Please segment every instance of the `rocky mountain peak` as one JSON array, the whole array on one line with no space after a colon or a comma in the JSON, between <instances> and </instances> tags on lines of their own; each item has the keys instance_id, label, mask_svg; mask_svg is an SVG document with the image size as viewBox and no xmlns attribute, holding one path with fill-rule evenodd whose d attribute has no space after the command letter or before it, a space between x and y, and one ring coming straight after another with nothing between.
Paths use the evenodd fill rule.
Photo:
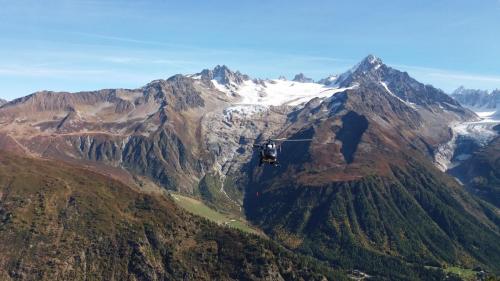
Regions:
<instances>
[{"instance_id":1,"label":"rocky mountain peak","mask_svg":"<svg viewBox=\"0 0 500 281\"><path fill-rule=\"evenodd\" d=\"M344 88L355 86L359 86L368 88L379 87L387 94L396 98L410 106L417 105L428 107L442 107L448 110L462 112L464 109L453 99L441 90L419 82L406 73L390 67L383 63L381 59L373 55L369 55L348 71L340 75L335 81L335 85ZM473 116L472 112L466 115Z\"/></svg>"},{"instance_id":2,"label":"rocky mountain peak","mask_svg":"<svg viewBox=\"0 0 500 281\"><path fill-rule=\"evenodd\" d=\"M1 106L9 101L0 98L0 106Z\"/></svg>"},{"instance_id":3,"label":"rocky mountain peak","mask_svg":"<svg viewBox=\"0 0 500 281\"><path fill-rule=\"evenodd\" d=\"M225 65L218 65L211 70L205 68L201 73L197 74L200 75L202 79L209 80L216 80L219 84L228 85L233 84L240 85L245 81L251 79L248 75L240 73L239 71L234 72Z\"/></svg>"},{"instance_id":4,"label":"rocky mountain peak","mask_svg":"<svg viewBox=\"0 0 500 281\"><path fill-rule=\"evenodd\" d=\"M381 59L372 55L369 55L366 57L352 68L349 72L354 73L364 74L371 73L378 71L381 67L385 65Z\"/></svg>"},{"instance_id":5,"label":"rocky mountain peak","mask_svg":"<svg viewBox=\"0 0 500 281\"><path fill-rule=\"evenodd\" d=\"M382 60L379 58L371 54L370 54L361 61L360 66L369 67L375 67L378 65L379 65L383 64Z\"/></svg>"},{"instance_id":6,"label":"rocky mountain peak","mask_svg":"<svg viewBox=\"0 0 500 281\"><path fill-rule=\"evenodd\" d=\"M370 54L362 60L349 70L339 75L331 75L318 81L318 83L326 85L332 85L336 84L340 86L349 86L354 82L360 82L355 80L360 80L358 79L379 81L380 76L380 72L382 72L382 69L387 69L387 67L380 58Z\"/></svg>"},{"instance_id":7,"label":"rocky mountain peak","mask_svg":"<svg viewBox=\"0 0 500 281\"><path fill-rule=\"evenodd\" d=\"M302 73L300 73L296 75L295 76L292 81L304 83L310 83L314 82L313 79L307 77Z\"/></svg>"},{"instance_id":8,"label":"rocky mountain peak","mask_svg":"<svg viewBox=\"0 0 500 281\"><path fill-rule=\"evenodd\" d=\"M381 76L385 76L385 72L390 69L385 65L381 59L373 55L369 55L358 63L352 68L346 72L342 74L336 79L335 83L341 86L350 86L354 83L360 84L363 82L378 82L382 80Z\"/></svg>"}]
</instances>

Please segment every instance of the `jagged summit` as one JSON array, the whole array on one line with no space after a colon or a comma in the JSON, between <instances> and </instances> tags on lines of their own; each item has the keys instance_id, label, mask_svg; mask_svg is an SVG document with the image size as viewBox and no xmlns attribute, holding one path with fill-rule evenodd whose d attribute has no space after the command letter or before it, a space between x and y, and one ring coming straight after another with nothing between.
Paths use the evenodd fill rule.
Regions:
<instances>
[{"instance_id":1,"label":"jagged summit","mask_svg":"<svg viewBox=\"0 0 500 281\"><path fill-rule=\"evenodd\" d=\"M296 82L307 83L312 83L314 82L313 79L307 77L302 73L300 73L296 75L295 76L292 81Z\"/></svg>"},{"instance_id":2,"label":"jagged summit","mask_svg":"<svg viewBox=\"0 0 500 281\"><path fill-rule=\"evenodd\" d=\"M462 95L477 94L486 95L490 93L486 90L474 89L470 89L466 88L462 85L455 90L453 92L451 95Z\"/></svg>"},{"instance_id":3,"label":"jagged summit","mask_svg":"<svg viewBox=\"0 0 500 281\"><path fill-rule=\"evenodd\" d=\"M338 76L339 77L331 76L320 80L323 85L334 86L344 88L358 86L371 88L376 87L380 87L385 90L388 94L393 96L410 106L414 105L429 106L438 103L442 106L451 110L462 110L458 107L458 103L447 95L442 91L431 86L419 82L408 75L408 73L392 68L383 63L383 60L373 55L369 55L362 60L349 70Z\"/></svg>"},{"instance_id":4,"label":"jagged summit","mask_svg":"<svg viewBox=\"0 0 500 281\"><path fill-rule=\"evenodd\" d=\"M380 73L385 69L390 69L383 63L382 59L370 54L363 59L347 71L338 75L330 75L324 78L319 80L318 83L328 86L334 86L347 87L351 86L355 83L360 84L360 77L366 82L367 80L380 81Z\"/></svg>"},{"instance_id":5,"label":"jagged summit","mask_svg":"<svg viewBox=\"0 0 500 281\"><path fill-rule=\"evenodd\" d=\"M245 81L250 79L249 76L238 71L234 72L225 65L217 65L211 70L207 69L201 70L203 71L199 73L195 76L201 76L202 79L211 80L216 80L219 84L228 85L233 84L240 85Z\"/></svg>"},{"instance_id":6,"label":"jagged summit","mask_svg":"<svg viewBox=\"0 0 500 281\"><path fill-rule=\"evenodd\" d=\"M219 84L227 86L236 86L241 85L244 81L251 80L250 75L243 74L239 71L234 71L225 65L218 65L211 69L205 69L200 72L189 76L195 78L195 77L207 80L215 80ZM348 78L354 74L365 74L371 72L375 72L380 68L385 65L380 58L370 54L345 73L338 75L330 75L325 78L321 79L316 83L328 86L336 84L339 85L344 81L349 80ZM303 83L314 83L315 81L311 78L307 77L304 73L297 73L291 81ZM278 80L287 81L286 77L280 76Z\"/></svg>"},{"instance_id":7,"label":"jagged summit","mask_svg":"<svg viewBox=\"0 0 500 281\"><path fill-rule=\"evenodd\" d=\"M340 76L351 75L356 73L360 74L364 74L378 70L382 65L386 66L385 65L380 58L376 57L373 55L369 55L366 57L349 70L342 75Z\"/></svg>"},{"instance_id":8,"label":"jagged summit","mask_svg":"<svg viewBox=\"0 0 500 281\"><path fill-rule=\"evenodd\" d=\"M361 62L356 65L354 71L369 72L378 70L382 65L384 65L383 61L379 58L375 56L370 54L361 61Z\"/></svg>"},{"instance_id":9,"label":"jagged summit","mask_svg":"<svg viewBox=\"0 0 500 281\"><path fill-rule=\"evenodd\" d=\"M375 66L383 64L383 62L380 58L375 56L371 54L370 54L362 60L360 64L360 65L367 66Z\"/></svg>"}]
</instances>

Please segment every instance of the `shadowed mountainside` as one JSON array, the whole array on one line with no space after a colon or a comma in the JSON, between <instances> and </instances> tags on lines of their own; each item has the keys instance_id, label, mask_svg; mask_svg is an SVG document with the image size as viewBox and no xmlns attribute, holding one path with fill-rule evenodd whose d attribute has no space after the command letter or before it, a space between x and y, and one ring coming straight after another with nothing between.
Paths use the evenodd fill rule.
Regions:
<instances>
[{"instance_id":1,"label":"shadowed mountainside","mask_svg":"<svg viewBox=\"0 0 500 281\"><path fill-rule=\"evenodd\" d=\"M488 145L476 152L468 159L450 171L450 173L458 178L465 183L472 193L476 194L483 199L500 208L500 137L495 137ZM496 129L500 131L500 125L497 125Z\"/></svg>"}]
</instances>

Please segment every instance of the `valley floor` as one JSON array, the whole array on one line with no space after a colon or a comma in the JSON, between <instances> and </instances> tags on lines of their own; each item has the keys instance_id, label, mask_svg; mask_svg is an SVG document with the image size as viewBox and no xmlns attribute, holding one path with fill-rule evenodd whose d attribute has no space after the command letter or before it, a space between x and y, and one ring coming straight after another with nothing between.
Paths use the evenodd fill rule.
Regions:
<instances>
[{"instance_id":1,"label":"valley floor","mask_svg":"<svg viewBox=\"0 0 500 281\"><path fill-rule=\"evenodd\" d=\"M216 223L219 225L228 227L235 228L244 232L255 234L259 235L264 237L265 235L262 231L252 226L243 218L232 215L219 212L209 207L202 202L196 199L179 194L180 193L170 192L170 194L176 203L181 207L191 213L200 216Z\"/></svg>"}]
</instances>

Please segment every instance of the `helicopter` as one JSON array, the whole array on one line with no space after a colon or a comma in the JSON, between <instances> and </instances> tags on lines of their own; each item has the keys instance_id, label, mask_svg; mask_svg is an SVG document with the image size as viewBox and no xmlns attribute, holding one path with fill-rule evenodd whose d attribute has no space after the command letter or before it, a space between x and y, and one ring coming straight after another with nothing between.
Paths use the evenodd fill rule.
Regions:
<instances>
[{"instance_id":1,"label":"helicopter","mask_svg":"<svg viewBox=\"0 0 500 281\"><path fill-rule=\"evenodd\" d=\"M276 139L269 138L267 141L262 144L254 144L253 147L259 150L259 166L262 166L265 162L275 167L280 165L278 158L278 146L281 152L281 147L277 145L277 142L297 142L312 141L312 139L288 139L284 138Z\"/></svg>"}]
</instances>

